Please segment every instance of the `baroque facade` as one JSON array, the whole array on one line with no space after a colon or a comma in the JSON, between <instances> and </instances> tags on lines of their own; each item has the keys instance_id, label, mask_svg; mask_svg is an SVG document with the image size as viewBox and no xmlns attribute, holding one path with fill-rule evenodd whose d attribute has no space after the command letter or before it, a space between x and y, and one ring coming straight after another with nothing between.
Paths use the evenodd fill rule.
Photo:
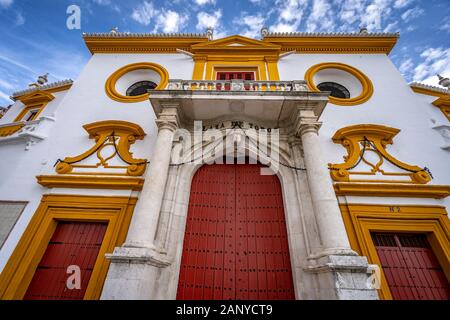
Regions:
<instances>
[{"instance_id":1,"label":"baroque facade","mask_svg":"<svg viewBox=\"0 0 450 320\"><path fill-rule=\"evenodd\" d=\"M12 96L15 102L0 120L0 298L5 299L425 299L449 299L450 259L448 207L450 190L450 90L415 83L408 85L388 57L398 38L398 34L361 32L345 34L300 33L282 34L263 31L261 41L236 35L213 41L210 31L204 34L129 34L114 30L109 33L84 34L83 39L93 56L76 79L47 84L45 75L33 86ZM440 78L441 84L448 86L448 79Z\"/></svg>"}]
</instances>

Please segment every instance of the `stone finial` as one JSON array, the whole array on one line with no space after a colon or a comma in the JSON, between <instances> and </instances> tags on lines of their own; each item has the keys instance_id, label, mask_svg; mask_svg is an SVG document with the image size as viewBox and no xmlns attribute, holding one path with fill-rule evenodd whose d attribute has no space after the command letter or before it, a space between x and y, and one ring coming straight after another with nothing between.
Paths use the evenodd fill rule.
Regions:
<instances>
[{"instance_id":1,"label":"stone finial","mask_svg":"<svg viewBox=\"0 0 450 320\"><path fill-rule=\"evenodd\" d=\"M267 27L263 27L261 30L261 35L263 39L265 37L268 36L269 32L269 29Z\"/></svg>"},{"instance_id":2,"label":"stone finial","mask_svg":"<svg viewBox=\"0 0 450 320\"><path fill-rule=\"evenodd\" d=\"M367 27L363 26L361 27L360 28L359 33L362 34L368 34L368 30Z\"/></svg>"},{"instance_id":3,"label":"stone finial","mask_svg":"<svg viewBox=\"0 0 450 320\"><path fill-rule=\"evenodd\" d=\"M38 87L43 85L48 82L48 73L45 74L40 76L39 75L37 81L34 83L29 84L29 87Z\"/></svg>"},{"instance_id":4,"label":"stone finial","mask_svg":"<svg viewBox=\"0 0 450 320\"><path fill-rule=\"evenodd\" d=\"M206 34L208 38L208 40L213 40L214 29L212 27L208 27L206 31Z\"/></svg>"},{"instance_id":5,"label":"stone finial","mask_svg":"<svg viewBox=\"0 0 450 320\"><path fill-rule=\"evenodd\" d=\"M450 89L450 82L449 78L445 78L438 74L437 75L438 79L439 77L439 85L440 85L449 89Z\"/></svg>"},{"instance_id":6,"label":"stone finial","mask_svg":"<svg viewBox=\"0 0 450 320\"><path fill-rule=\"evenodd\" d=\"M111 34L118 34L119 32L119 28L117 27L113 27L110 31Z\"/></svg>"}]
</instances>

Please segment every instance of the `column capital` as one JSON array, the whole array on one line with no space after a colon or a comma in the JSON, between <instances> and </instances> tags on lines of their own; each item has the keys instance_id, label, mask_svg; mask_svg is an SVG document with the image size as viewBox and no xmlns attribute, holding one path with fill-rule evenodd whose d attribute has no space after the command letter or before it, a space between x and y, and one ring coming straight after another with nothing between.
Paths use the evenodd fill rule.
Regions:
<instances>
[{"instance_id":1,"label":"column capital","mask_svg":"<svg viewBox=\"0 0 450 320\"><path fill-rule=\"evenodd\" d=\"M162 105L156 121L155 121L158 127L159 131L166 129L171 131L175 131L179 128L180 124L180 114L179 110L180 106L177 104L168 104L166 105Z\"/></svg>"},{"instance_id":2,"label":"column capital","mask_svg":"<svg viewBox=\"0 0 450 320\"><path fill-rule=\"evenodd\" d=\"M295 131L296 129L296 134L301 137L302 136L307 133L313 133L318 134L318 132L322 125L322 122L317 121L316 118L301 118L299 119L301 120L297 121Z\"/></svg>"}]
</instances>

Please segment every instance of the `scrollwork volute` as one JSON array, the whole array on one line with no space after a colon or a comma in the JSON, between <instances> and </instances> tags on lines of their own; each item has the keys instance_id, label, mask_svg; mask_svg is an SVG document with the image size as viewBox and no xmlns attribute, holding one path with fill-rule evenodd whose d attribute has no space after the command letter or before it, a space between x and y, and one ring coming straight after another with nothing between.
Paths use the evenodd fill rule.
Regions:
<instances>
[{"instance_id":1,"label":"scrollwork volute","mask_svg":"<svg viewBox=\"0 0 450 320\"><path fill-rule=\"evenodd\" d=\"M60 160L56 167L57 174L92 174L105 173L99 171L101 168L110 170L109 174L117 175L140 176L144 174L148 161L145 159L136 159L130 151L130 147L138 140L142 140L145 134L141 127L135 124L124 121L110 120L89 124L82 127L89 133L89 138L95 140L95 145L85 152L75 157L67 157L63 160ZM92 164L79 164L95 155L98 162ZM110 161L118 157L124 165L111 165Z\"/></svg>"},{"instance_id":2,"label":"scrollwork volute","mask_svg":"<svg viewBox=\"0 0 450 320\"><path fill-rule=\"evenodd\" d=\"M333 180L340 182L375 182L410 183L425 184L431 181L431 175L422 167L407 164L399 160L390 154L386 149L388 145L393 144L393 139L401 130L379 125L364 124L351 126L340 129L336 133L332 138L335 143L340 144L346 149L347 153L344 157L344 163L336 164L329 164L330 173ZM393 172L392 169L385 169L384 166L388 162L399 169ZM375 161L366 156L370 154L375 155ZM358 166L362 163L365 164L365 168L361 170ZM383 176L375 180L374 176Z\"/></svg>"}]
</instances>

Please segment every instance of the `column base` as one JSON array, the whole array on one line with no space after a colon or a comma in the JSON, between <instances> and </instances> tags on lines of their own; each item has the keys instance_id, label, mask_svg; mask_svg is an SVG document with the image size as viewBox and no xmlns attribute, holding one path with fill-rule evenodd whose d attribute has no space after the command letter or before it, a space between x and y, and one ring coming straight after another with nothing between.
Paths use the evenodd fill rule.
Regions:
<instances>
[{"instance_id":1,"label":"column base","mask_svg":"<svg viewBox=\"0 0 450 320\"><path fill-rule=\"evenodd\" d=\"M106 258L111 261L110 267L105 282L101 298L103 300L157 300L155 284L156 284L162 269L168 267L171 263L166 257L152 248L121 247L117 247L112 254L107 254Z\"/></svg>"},{"instance_id":2,"label":"column base","mask_svg":"<svg viewBox=\"0 0 450 320\"><path fill-rule=\"evenodd\" d=\"M317 282L317 286L315 289L317 295L315 299L326 300L378 300L378 294L376 288L374 288L372 278L373 266L369 265L366 257L354 255L327 255L319 258L312 264L304 268L305 272L315 274Z\"/></svg>"}]
</instances>

